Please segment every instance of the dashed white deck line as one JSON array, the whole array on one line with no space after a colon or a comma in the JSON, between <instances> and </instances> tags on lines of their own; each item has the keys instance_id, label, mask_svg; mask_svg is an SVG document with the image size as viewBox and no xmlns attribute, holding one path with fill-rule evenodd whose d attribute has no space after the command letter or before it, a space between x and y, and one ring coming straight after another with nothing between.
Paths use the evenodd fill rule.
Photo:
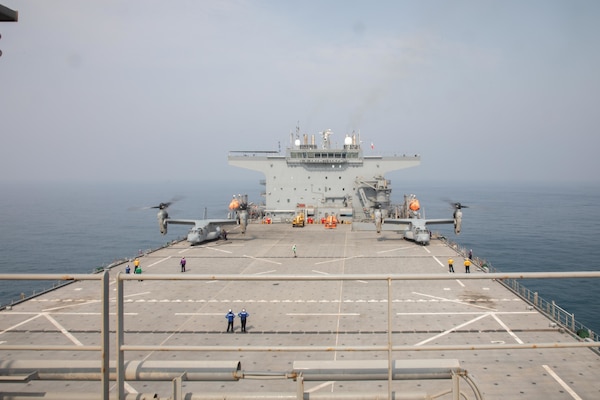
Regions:
<instances>
[{"instance_id":1,"label":"dashed white deck line","mask_svg":"<svg viewBox=\"0 0 600 400\"><path fill-rule=\"evenodd\" d=\"M284 315L289 316L359 316L362 314L358 313L287 313Z\"/></svg>"},{"instance_id":2,"label":"dashed white deck line","mask_svg":"<svg viewBox=\"0 0 600 400\"><path fill-rule=\"evenodd\" d=\"M554 378L573 399L578 400L583 400L580 396L561 379L548 365L542 365L542 366L552 378Z\"/></svg>"},{"instance_id":3,"label":"dashed white deck line","mask_svg":"<svg viewBox=\"0 0 600 400\"><path fill-rule=\"evenodd\" d=\"M47 314L56 315L79 316L87 316L102 315L102 312L50 312ZM44 314L43 312L27 312L12 311L8 312L3 312L2 315L33 315L40 316ZM139 313L135 312L127 312L123 315L139 315ZM108 315L116 315L116 313L112 312ZM24 322L29 322L29 320ZM8 328L11 329L13 328Z\"/></svg>"},{"instance_id":4,"label":"dashed white deck line","mask_svg":"<svg viewBox=\"0 0 600 400\"><path fill-rule=\"evenodd\" d=\"M511 331L509 327L502 321L498 317L495 313L491 315L506 331L517 343L522 344L524 343L515 333Z\"/></svg>"},{"instance_id":5,"label":"dashed white deck line","mask_svg":"<svg viewBox=\"0 0 600 400\"><path fill-rule=\"evenodd\" d=\"M475 312L402 312L396 313L396 315L403 316L411 316L416 315L420 316L425 315L432 315L430 316L437 315L486 315L490 314L509 315L516 315L535 314L539 314L534 311L506 311L490 313L488 312L479 312L473 311Z\"/></svg>"},{"instance_id":6,"label":"dashed white deck line","mask_svg":"<svg viewBox=\"0 0 600 400\"><path fill-rule=\"evenodd\" d=\"M425 299L393 299L392 303L436 303L451 302L481 308L495 312L495 309L474 304L472 303L480 302L506 302L521 301L518 299L511 299L507 298L501 299L479 299L475 298L467 299L460 299L438 298L431 296L433 298ZM317 302L326 303L336 303L340 302L349 303L387 303L388 299L345 299L341 300L335 299L331 300L327 299L272 299L268 300L264 299L244 299L232 300L238 302L247 302L278 303L282 302L313 303ZM160 303L179 303L183 302L192 303L203 303L207 302L214 303L225 303L233 301L229 299L158 299L132 299L131 297L142 295L143 293L125 296L124 302L128 303L137 302ZM56 310L90 304L97 303L100 301L89 301L73 303L80 300L70 299L44 299L46 300L36 300L40 302L60 302L71 303L67 305L44 309L42 312L50 312L57 314ZM368 284L370 282L357 280L356 282ZM208 283L220 282L216 280L206 281ZM110 302L117 302L114 298ZM39 312L32 312L29 314L36 314ZM274 272L272 271L267 271L263 273ZM73 313L76 314L86 314L84 313ZM29 301L36 301L33 299ZM12 312L6 312L7 314Z\"/></svg>"},{"instance_id":7,"label":"dashed white deck line","mask_svg":"<svg viewBox=\"0 0 600 400\"><path fill-rule=\"evenodd\" d=\"M195 313L189 312L191 313L177 313L173 314L176 316L215 316L226 315L223 313Z\"/></svg>"},{"instance_id":8,"label":"dashed white deck line","mask_svg":"<svg viewBox=\"0 0 600 400\"><path fill-rule=\"evenodd\" d=\"M263 258L259 258L247 255L243 255L243 257L253 259L251 260L261 261L278 265L282 265L282 263L275 261Z\"/></svg>"},{"instance_id":9,"label":"dashed white deck line","mask_svg":"<svg viewBox=\"0 0 600 400\"><path fill-rule=\"evenodd\" d=\"M47 313L43 313L44 317L47 319L58 329L70 340L76 345L79 346L83 346L83 344L72 334L65 328L61 325L52 317Z\"/></svg>"}]
</instances>

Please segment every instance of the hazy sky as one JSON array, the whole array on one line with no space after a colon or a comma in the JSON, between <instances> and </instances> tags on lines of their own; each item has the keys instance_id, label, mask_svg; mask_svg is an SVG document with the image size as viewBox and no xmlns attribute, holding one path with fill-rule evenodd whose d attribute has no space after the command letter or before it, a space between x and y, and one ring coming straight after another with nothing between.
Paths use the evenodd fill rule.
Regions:
<instances>
[{"instance_id":1,"label":"hazy sky","mask_svg":"<svg viewBox=\"0 0 600 400\"><path fill-rule=\"evenodd\" d=\"M600 1L485 1L188 1L0 0L1 4L19 12L19 23L0 23L0 133L0 180L134 181L199 180L258 176L227 164L228 150L276 150L285 147L298 123L302 133L315 134L328 128L334 131L333 142L342 143L345 134L359 131L367 153L421 154L421 166L400 173L408 179L474 181L600 181Z\"/></svg>"}]
</instances>

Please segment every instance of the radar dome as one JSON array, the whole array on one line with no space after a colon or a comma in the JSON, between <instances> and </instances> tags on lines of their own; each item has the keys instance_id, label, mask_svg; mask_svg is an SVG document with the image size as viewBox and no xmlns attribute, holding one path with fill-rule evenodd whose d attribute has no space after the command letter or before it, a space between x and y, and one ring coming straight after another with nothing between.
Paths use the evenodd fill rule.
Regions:
<instances>
[{"instance_id":1,"label":"radar dome","mask_svg":"<svg viewBox=\"0 0 600 400\"><path fill-rule=\"evenodd\" d=\"M346 136L344 140L345 145L352 145L352 138L348 136Z\"/></svg>"},{"instance_id":2,"label":"radar dome","mask_svg":"<svg viewBox=\"0 0 600 400\"><path fill-rule=\"evenodd\" d=\"M297 146L300 146L300 142L301 143L299 139L296 139L294 143L296 147Z\"/></svg>"}]
</instances>

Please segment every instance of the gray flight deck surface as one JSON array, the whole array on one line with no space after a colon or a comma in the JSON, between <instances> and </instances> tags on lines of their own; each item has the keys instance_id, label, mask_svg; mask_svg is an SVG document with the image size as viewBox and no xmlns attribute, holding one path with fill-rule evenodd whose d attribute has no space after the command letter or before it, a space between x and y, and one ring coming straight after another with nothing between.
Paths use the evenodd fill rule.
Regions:
<instances>
[{"instance_id":1,"label":"gray flight deck surface","mask_svg":"<svg viewBox=\"0 0 600 400\"><path fill-rule=\"evenodd\" d=\"M463 259L441 241L433 239L429 246L417 245L392 232L353 232L350 225L338 225L336 229L325 229L321 224L292 229L291 224L250 224L245 235L232 228L227 241L220 240L192 247L184 241L140 257L143 274L180 274L180 257L187 258L187 275L308 275L325 277L332 274L446 274L448 257L455 259L453 280L392 281L392 341L395 346L412 346L415 350L393 352L393 360L456 359L473 379L485 399L595 399L600 397L600 357L588 348L439 350L419 351L424 346L480 345L527 343L572 343L578 340L554 327L551 322L499 283L489 279L464 279ZM125 360L178 362L238 360L248 376L291 372L295 362L327 360L388 360L388 351L280 351L276 348L295 346L388 346L388 282L363 279L344 281L318 281L124 280L125 318L125 345L224 346L238 351L126 351ZM97 345L101 342L100 289L99 281L78 281L0 312L0 341L4 345L30 344ZM237 381L182 381L182 392L236 394L297 392L297 383L290 379L241 379ZM8 393L84 392L100 393L100 382L31 381L27 383L0 383L0 399L11 398ZM388 393L387 381L327 380L304 382L305 396L348 393ZM0 352L2 360L60 360L63 367L74 361L99 359L95 352L9 350ZM392 385L398 399L402 393L440 393L452 386L449 380L394 380ZM171 397L173 384L169 381L128 381L124 384L127 393L157 393L159 398ZM115 359L115 274L125 270L125 264L110 270L111 360ZM235 318L235 333L226 333L226 313L230 308L237 314L243 307L250 313L245 334L240 332L240 318ZM253 346L274 347L272 351L245 351ZM468 386L461 382L461 389L468 398L475 398ZM471 266L471 274L485 274L475 266ZM293 258L292 247L296 243L298 256ZM117 392L111 383L111 395Z\"/></svg>"}]
</instances>

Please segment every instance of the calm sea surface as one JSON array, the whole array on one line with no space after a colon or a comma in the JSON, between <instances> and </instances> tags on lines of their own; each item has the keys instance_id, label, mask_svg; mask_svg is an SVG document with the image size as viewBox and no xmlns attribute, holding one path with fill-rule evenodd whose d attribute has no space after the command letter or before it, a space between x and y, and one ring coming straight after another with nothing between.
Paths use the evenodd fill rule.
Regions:
<instances>
[{"instance_id":1,"label":"calm sea surface","mask_svg":"<svg viewBox=\"0 0 600 400\"><path fill-rule=\"evenodd\" d=\"M116 260L133 257L141 250L154 248L176 238L185 236L187 228L183 226L170 226L168 236L159 235L155 210L138 209L143 206L153 206L176 197L183 197L170 208L170 215L175 218L202 218L206 210L209 218L224 218L227 213L227 206L233 194L248 193L250 200L258 201L261 187L253 182L206 183L118 184L0 184L0 273L89 273ZM405 192L417 194L427 218L444 218L451 215L452 209L444 200L460 201L470 207L463 211L463 231L460 236L454 236L451 227L438 226L434 228L491 263L495 268L505 272L528 271L600 270L600 247L597 240L600 235L600 186L584 185L451 184L447 183L434 184L393 182L395 203L400 203ZM525 286L575 314L577 321L600 333L600 308L597 304L598 280L545 280L524 280ZM8 304L22 293L29 295L51 285L47 282L0 281L0 304Z\"/></svg>"}]
</instances>

